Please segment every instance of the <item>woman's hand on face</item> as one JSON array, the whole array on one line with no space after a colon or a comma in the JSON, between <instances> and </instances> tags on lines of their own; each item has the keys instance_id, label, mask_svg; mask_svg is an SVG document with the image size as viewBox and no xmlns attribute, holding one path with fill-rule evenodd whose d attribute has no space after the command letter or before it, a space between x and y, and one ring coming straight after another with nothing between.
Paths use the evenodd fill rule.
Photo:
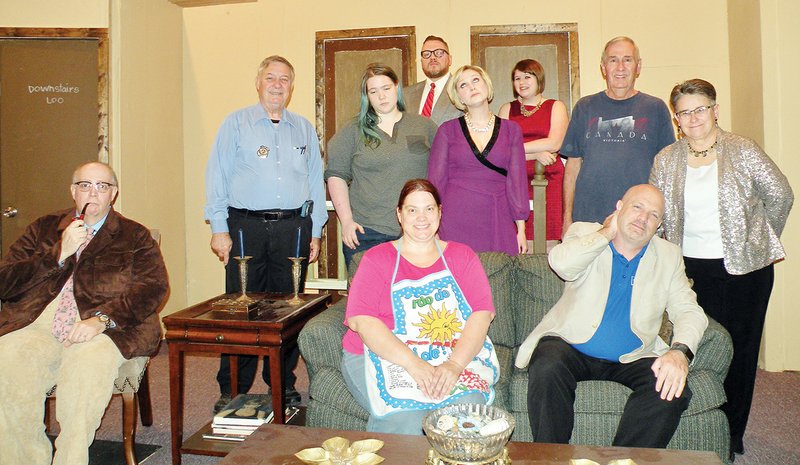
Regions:
<instances>
[{"instance_id":1,"label":"woman's hand on face","mask_svg":"<svg viewBox=\"0 0 800 465\"><path fill-rule=\"evenodd\" d=\"M417 384L424 395L429 398L434 399L433 392L433 387L434 385L433 380L435 372L435 368L427 362L420 359L417 359L412 366L407 369L408 372Z\"/></svg>"},{"instance_id":2,"label":"woman's hand on face","mask_svg":"<svg viewBox=\"0 0 800 465\"><path fill-rule=\"evenodd\" d=\"M463 370L457 363L451 360L449 360L434 368L435 370L433 381L432 398L436 400L442 400L451 392L460 375Z\"/></svg>"},{"instance_id":3,"label":"woman's hand on face","mask_svg":"<svg viewBox=\"0 0 800 465\"><path fill-rule=\"evenodd\" d=\"M538 152L534 155L536 160L537 160L545 166L552 165L557 160L557 156L551 152L545 151L542 152Z\"/></svg>"},{"instance_id":4,"label":"woman's hand on face","mask_svg":"<svg viewBox=\"0 0 800 465\"><path fill-rule=\"evenodd\" d=\"M348 222L343 222L341 234L343 243L351 249L355 249L360 244L357 238L356 230L363 234L365 233L363 227L359 224L353 221Z\"/></svg>"}]
</instances>

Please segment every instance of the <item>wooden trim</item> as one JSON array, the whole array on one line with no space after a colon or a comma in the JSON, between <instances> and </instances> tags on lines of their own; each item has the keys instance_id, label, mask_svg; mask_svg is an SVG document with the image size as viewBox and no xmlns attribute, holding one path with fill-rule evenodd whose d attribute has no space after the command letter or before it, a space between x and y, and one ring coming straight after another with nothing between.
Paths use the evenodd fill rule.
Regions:
<instances>
[{"instance_id":1,"label":"wooden trim","mask_svg":"<svg viewBox=\"0 0 800 465\"><path fill-rule=\"evenodd\" d=\"M98 139L97 143L98 155L98 160L107 163L109 162L109 99L110 95L109 84L109 48L108 29L104 28L26 28L0 27L0 39L93 39L98 40L98 59L97 63L98 81L97 85L98 105Z\"/></svg>"},{"instance_id":2,"label":"wooden trim","mask_svg":"<svg viewBox=\"0 0 800 465\"><path fill-rule=\"evenodd\" d=\"M416 45L415 26L401 26L399 27L367 28L316 32L315 47L315 76L316 80L315 95L316 127L323 156L327 157L326 151L327 143L336 127L336 112L334 106L336 89L331 78L335 73L334 57L336 52L344 50L400 50L402 57L402 69L394 68L405 85L416 83ZM329 211L329 221L323 231L322 243L316 278L333 278L346 279L347 272L339 261L341 243L337 218L334 211Z\"/></svg>"},{"instance_id":3,"label":"wooden trim","mask_svg":"<svg viewBox=\"0 0 800 465\"><path fill-rule=\"evenodd\" d=\"M250 3L254 3L259 0L168 0L172 3L178 6L183 7L197 7L204 6L223 5L227 4Z\"/></svg>"},{"instance_id":4,"label":"wooden trim","mask_svg":"<svg viewBox=\"0 0 800 465\"><path fill-rule=\"evenodd\" d=\"M569 94L570 100L565 102L569 112L580 97L580 71L578 41L578 23L552 23L550 24L530 24L471 26L470 30L471 62L477 64L483 63L482 57L485 46L484 41L488 39L494 42L505 36L519 36L540 34L567 33L568 51L568 57L570 90Z\"/></svg>"}]
</instances>

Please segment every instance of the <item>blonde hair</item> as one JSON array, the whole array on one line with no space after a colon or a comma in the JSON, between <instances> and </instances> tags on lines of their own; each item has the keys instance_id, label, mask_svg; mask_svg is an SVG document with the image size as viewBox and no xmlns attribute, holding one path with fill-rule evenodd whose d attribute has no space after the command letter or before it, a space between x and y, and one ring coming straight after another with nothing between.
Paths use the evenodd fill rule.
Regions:
<instances>
[{"instance_id":1,"label":"blonde hair","mask_svg":"<svg viewBox=\"0 0 800 465\"><path fill-rule=\"evenodd\" d=\"M466 106L460 100L457 93L456 86L461 77L464 72L470 70L476 72L486 84L488 88L488 96L487 101L491 102L494 96L493 85L490 77L481 67L473 65L464 65L457 70L447 84L447 93L451 101L455 107L462 111L466 111Z\"/></svg>"}]
</instances>

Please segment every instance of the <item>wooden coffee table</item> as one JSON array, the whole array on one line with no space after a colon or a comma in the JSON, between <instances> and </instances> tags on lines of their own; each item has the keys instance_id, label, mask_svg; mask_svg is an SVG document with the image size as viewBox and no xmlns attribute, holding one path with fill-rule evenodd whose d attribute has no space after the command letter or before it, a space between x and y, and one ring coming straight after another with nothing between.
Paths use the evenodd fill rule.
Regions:
<instances>
[{"instance_id":1,"label":"wooden coffee table","mask_svg":"<svg viewBox=\"0 0 800 465\"><path fill-rule=\"evenodd\" d=\"M319 447L323 441L331 437L340 436L353 441L369 438L382 439L385 444L378 454L386 460L382 463L392 465L396 464L424 465L429 447L427 439L421 436L411 436L301 427L299 426L265 424L221 460L218 465L302 465L301 461L295 457L294 453L306 448ZM568 465L570 460L579 458L590 459L603 465L612 460L630 458L640 465L722 465L719 457L713 452L686 451L669 449L657 449L581 446L519 442L512 442L507 446L513 465Z\"/></svg>"},{"instance_id":2,"label":"wooden coffee table","mask_svg":"<svg viewBox=\"0 0 800 465\"><path fill-rule=\"evenodd\" d=\"M183 447L184 357L186 352L196 352L232 354L231 366L232 396L237 394L238 385L236 381L238 373L237 355L267 356L269 360L273 410L276 423L284 423L283 368L283 355L291 347L297 344L297 336L306 322L326 308L331 298L329 294L301 294L304 303L292 305L283 302L292 295L284 294L248 294L255 299L268 299L275 302L266 306L256 319L249 320L242 314L213 309L212 304L223 296L213 298L163 318L169 350L172 465L180 465L182 452L195 454L224 456L231 447L227 444L221 445L214 441L207 441L208 447Z\"/></svg>"}]
</instances>

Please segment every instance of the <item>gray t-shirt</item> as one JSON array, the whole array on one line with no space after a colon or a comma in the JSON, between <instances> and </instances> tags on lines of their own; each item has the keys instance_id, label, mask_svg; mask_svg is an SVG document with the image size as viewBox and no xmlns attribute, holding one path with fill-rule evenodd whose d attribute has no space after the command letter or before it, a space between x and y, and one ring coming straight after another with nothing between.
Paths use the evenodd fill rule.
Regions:
<instances>
[{"instance_id":1,"label":"gray t-shirt","mask_svg":"<svg viewBox=\"0 0 800 465\"><path fill-rule=\"evenodd\" d=\"M354 220L362 226L389 235L399 235L401 231L395 211L401 189L408 179L426 178L431 144L437 129L437 125L427 118L405 111L401 120L396 122L392 137L376 128L381 137L381 144L375 148L366 146L354 120L338 131L328 143L328 163L324 175L326 180L332 176L340 178L349 183L349 197Z\"/></svg>"},{"instance_id":2,"label":"gray t-shirt","mask_svg":"<svg viewBox=\"0 0 800 465\"><path fill-rule=\"evenodd\" d=\"M560 154L567 157L583 157L582 165L576 182L572 220L602 223L609 214L613 212L616 203L631 186L648 182L650 169L655 155L663 148L676 141L669 111L662 100L641 92L625 100L615 100L608 97L604 91L580 99L574 108Z\"/></svg>"}]
</instances>

